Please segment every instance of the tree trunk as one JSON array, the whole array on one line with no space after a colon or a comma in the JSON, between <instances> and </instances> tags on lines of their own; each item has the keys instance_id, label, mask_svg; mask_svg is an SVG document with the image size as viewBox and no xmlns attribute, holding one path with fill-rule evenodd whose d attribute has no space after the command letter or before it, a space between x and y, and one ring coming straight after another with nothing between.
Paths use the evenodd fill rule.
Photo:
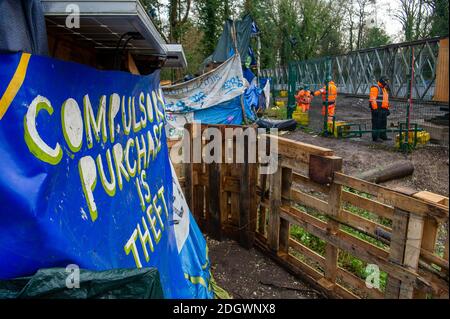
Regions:
<instances>
[{"instance_id":1,"label":"tree trunk","mask_svg":"<svg viewBox=\"0 0 450 319\"><path fill-rule=\"evenodd\" d=\"M411 175L413 173L414 169L412 162L408 161L400 161L394 163L368 170L358 175L357 177L364 180L375 183L380 183L395 179L396 179Z\"/></svg>"}]
</instances>

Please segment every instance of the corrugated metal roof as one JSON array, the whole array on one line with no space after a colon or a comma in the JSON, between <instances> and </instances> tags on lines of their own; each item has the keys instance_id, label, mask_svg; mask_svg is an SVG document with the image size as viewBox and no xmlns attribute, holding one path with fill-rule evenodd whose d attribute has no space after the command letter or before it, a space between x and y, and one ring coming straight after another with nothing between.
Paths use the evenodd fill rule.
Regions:
<instances>
[{"instance_id":1,"label":"corrugated metal roof","mask_svg":"<svg viewBox=\"0 0 450 319\"><path fill-rule=\"evenodd\" d=\"M76 1L72 0L42 0L43 9L45 14L49 31L55 34L68 35L74 36L77 40L90 42L96 49L111 50L115 49L122 35L128 32L137 32L141 35L141 39L133 39L128 42L127 47L133 54L155 55L166 57L168 52L166 43L157 30L151 20L138 0L118 0L102 1L80 0ZM80 10L80 28L70 28L66 26L66 20L69 13L66 11L69 5L76 5Z\"/></svg>"}]
</instances>

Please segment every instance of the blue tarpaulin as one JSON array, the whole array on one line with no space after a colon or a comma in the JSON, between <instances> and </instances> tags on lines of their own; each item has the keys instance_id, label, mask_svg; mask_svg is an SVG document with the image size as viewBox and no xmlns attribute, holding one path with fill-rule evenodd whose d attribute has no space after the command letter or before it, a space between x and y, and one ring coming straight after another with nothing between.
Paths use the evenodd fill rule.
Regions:
<instances>
[{"instance_id":1,"label":"blue tarpaulin","mask_svg":"<svg viewBox=\"0 0 450 319\"><path fill-rule=\"evenodd\" d=\"M159 85L159 70L148 76L137 76L122 72L97 70L81 65L33 55L19 53L0 55L0 152L1 156L0 181L0 280L35 274L38 269L76 264L81 268L92 270L103 270L119 268L155 267L159 270L165 298L212 298L213 293L210 287L210 268L205 241L189 211L169 159L165 133L164 100Z\"/></svg>"}]
</instances>

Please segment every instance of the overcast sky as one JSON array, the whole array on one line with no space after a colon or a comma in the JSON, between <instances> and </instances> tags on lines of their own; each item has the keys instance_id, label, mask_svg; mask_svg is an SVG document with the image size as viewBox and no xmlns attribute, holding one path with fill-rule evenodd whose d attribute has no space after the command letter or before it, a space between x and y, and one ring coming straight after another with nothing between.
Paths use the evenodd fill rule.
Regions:
<instances>
[{"instance_id":1,"label":"overcast sky","mask_svg":"<svg viewBox=\"0 0 450 319\"><path fill-rule=\"evenodd\" d=\"M402 31L402 27L399 21L398 21L393 17L393 13L399 8L399 0L377 0L376 9L376 14L378 25L382 24L388 35L392 37L395 42L398 42L399 35Z\"/></svg>"}]
</instances>

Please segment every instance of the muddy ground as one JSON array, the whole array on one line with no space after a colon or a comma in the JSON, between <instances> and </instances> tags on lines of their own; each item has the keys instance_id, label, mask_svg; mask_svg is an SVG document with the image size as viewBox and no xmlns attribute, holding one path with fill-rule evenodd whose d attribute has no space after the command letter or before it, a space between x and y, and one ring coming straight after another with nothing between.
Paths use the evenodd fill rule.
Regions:
<instances>
[{"instance_id":1,"label":"muddy ground","mask_svg":"<svg viewBox=\"0 0 450 319\"><path fill-rule=\"evenodd\" d=\"M240 246L236 241L226 240L220 242L208 238L209 256L211 261L213 276L218 285L227 291L233 299L311 299L324 298L321 294L316 291L290 274L270 259L254 248L248 250Z\"/></svg>"},{"instance_id":2,"label":"muddy ground","mask_svg":"<svg viewBox=\"0 0 450 319\"><path fill-rule=\"evenodd\" d=\"M430 144L418 148L411 153L407 155L395 150L388 141L386 145L382 143L374 143L361 139L339 139L323 137L313 133L308 133L299 130L287 133L283 137L328 148L334 150L336 155L343 158L343 167L344 173L351 175L355 175L369 169L382 166L395 161L408 159L414 164L414 171L412 175L404 178L391 181L382 184L390 187L403 186L419 190L426 190L446 196L449 196L449 154L448 148Z\"/></svg>"},{"instance_id":3,"label":"muddy ground","mask_svg":"<svg viewBox=\"0 0 450 319\"><path fill-rule=\"evenodd\" d=\"M391 162L406 159L411 160L415 168L412 176L382 184L388 186L403 186L413 188L417 190L428 190L445 196L449 196L449 160L448 145L444 146L429 143L424 146L420 145L410 154L406 155L398 151L395 145L395 136L399 133L389 132L388 136L392 140L374 144L371 139L371 134L364 134L361 138L341 139L320 137L317 133L323 129L323 118L321 114L321 102L315 99L309 112L310 121L308 130L298 130L282 135L285 137L334 150L336 155L342 157L344 162L344 172L354 176L365 170L379 167ZM351 123L360 123L363 129L371 129L371 116L367 101L363 99L346 97L348 98L338 98L336 109L336 120ZM427 123L435 117L448 114L448 110L440 106L416 104L412 106L410 119L412 123ZM388 118L388 128L397 128L399 121L405 121L408 102L391 101L390 114Z\"/></svg>"}]
</instances>

